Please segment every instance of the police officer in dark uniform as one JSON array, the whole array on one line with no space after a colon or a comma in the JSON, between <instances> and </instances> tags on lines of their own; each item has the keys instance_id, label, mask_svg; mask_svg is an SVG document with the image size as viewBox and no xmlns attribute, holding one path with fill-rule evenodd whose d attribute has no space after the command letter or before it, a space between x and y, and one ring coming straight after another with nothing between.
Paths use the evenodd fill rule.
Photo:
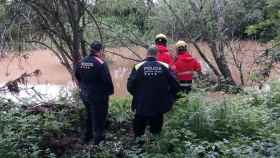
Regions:
<instances>
[{"instance_id":1,"label":"police officer in dark uniform","mask_svg":"<svg viewBox=\"0 0 280 158\"><path fill-rule=\"evenodd\" d=\"M127 87L128 91L133 95L132 110L135 111L135 117L133 123L133 129L136 137L142 136L145 132L146 125L150 125L150 132L153 134L159 134L161 131L163 123L163 114L170 110L175 100L177 92L179 91L179 85L176 80L175 75L171 71L168 64L158 61L157 60L157 48L153 46L148 49L147 58L142 62L134 66L131 74L128 80Z\"/></svg>"},{"instance_id":2,"label":"police officer in dark uniform","mask_svg":"<svg viewBox=\"0 0 280 158\"><path fill-rule=\"evenodd\" d=\"M87 124L86 132L84 140L87 144L93 137L93 128L95 133L94 137L94 141L96 145L106 138L104 133L105 129L105 124L108 111L108 106L109 96L113 94L114 90L112 81L107 64L101 59L103 47L101 42L95 41L91 45L90 55L81 60L81 62L75 66L75 75L81 90L81 97L87 111L87 120L86 124Z\"/></svg>"}]
</instances>

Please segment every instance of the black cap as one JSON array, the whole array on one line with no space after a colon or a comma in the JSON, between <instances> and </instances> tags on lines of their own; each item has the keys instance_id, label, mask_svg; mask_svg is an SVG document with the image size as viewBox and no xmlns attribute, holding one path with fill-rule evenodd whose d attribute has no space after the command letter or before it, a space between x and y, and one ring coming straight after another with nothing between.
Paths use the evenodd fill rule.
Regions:
<instances>
[{"instance_id":1,"label":"black cap","mask_svg":"<svg viewBox=\"0 0 280 158\"><path fill-rule=\"evenodd\" d=\"M103 48L103 47L102 43L98 41L95 41L90 45L91 49L92 50L93 50L97 52L101 51Z\"/></svg>"}]
</instances>

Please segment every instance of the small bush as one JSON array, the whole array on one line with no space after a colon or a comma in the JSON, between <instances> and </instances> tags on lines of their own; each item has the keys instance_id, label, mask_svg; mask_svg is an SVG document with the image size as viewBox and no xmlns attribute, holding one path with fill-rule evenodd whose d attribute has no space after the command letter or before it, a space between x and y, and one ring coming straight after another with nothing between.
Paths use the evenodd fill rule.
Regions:
<instances>
[{"instance_id":1,"label":"small bush","mask_svg":"<svg viewBox=\"0 0 280 158\"><path fill-rule=\"evenodd\" d=\"M121 123L125 122L126 121L130 121L132 117L133 114L131 110L131 98L122 98L116 97L111 100L110 105L109 111L111 118L115 120L116 122Z\"/></svg>"}]
</instances>

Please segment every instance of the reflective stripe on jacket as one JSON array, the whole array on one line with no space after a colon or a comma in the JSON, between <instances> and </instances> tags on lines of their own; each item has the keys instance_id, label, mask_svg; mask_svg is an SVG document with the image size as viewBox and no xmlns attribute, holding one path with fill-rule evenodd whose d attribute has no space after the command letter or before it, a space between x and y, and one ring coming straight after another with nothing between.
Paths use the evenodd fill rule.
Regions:
<instances>
[{"instance_id":1,"label":"reflective stripe on jacket","mask_svg":"<svg viewBox=\"0 0 280 158\"><path fill-rule=\"evenodd\" d=\"M157 61L156 58L150 57L138 64L133 68L132 72L129 77L127 84L127 88L129 92L133 95L133 99L132 110L136 110L136 114L139 114L145 116L151 116L159 114L168 112L171 108L176 98L176 94L180 89L178 82L176 80L176 76L171 71L168 64L161 62Z\"/></svg>"}]
</instances>

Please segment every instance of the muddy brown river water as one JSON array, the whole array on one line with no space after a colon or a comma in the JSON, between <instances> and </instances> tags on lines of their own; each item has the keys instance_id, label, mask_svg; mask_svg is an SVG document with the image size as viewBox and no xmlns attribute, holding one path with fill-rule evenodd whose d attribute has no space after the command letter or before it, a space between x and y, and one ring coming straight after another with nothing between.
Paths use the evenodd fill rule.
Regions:
<instances>
[{"instance_id":1,"label":"muddy brown river water","mask_svg":"<svg viewBox=\"0 0 280 158\"><path fill-rule=\"evenodd\" d=\"M61 85L65 86L73 84L71 77L67 71L60 63L54 55L48 50L41 49L39 50L35 50L28 52L28 58L24 59L25 58L14 57L12 54L4 58L0 58L0 83L4 83L8 81L16 78L22 74L26 72L31 72L36 69L40 69L42 73L41 77L34 78L29 82L32 84L44 85L48 84ZM114 81L115 89L115 95L120 96L124 96L128 95L126 88L126 83L127 79L132 67L136 62L132 61L128 61L116 56L107 53L107 58L110 68L111 73ZM242 60L245 60L245 72L250 71L249 67L253 61L254 56L258 50L263 49L268 46L251 41L244 41L241 45L241 49L245 52L242 56ZM115 48L110 50L121 54L130 57L137 58L125 48ZM210 60L213 60L209 52L209 48L205 44L201 43L200 45ZM145 57L145 50L142 48L134 48L134 51L138 52L141 56ZM239 76L238 72L231 63L231 68L234 75L234 78L238 80ZM196 53L195 49L190 47L190 49L193 55L201 60L199 55ZM174 50L171 46L171 51ZM228 59L231 59L230 55Z\"/></svg>"},{"instance_id":2,"label":"muddy brown river water","mask_svg":"<svg viewBox=\"0 0 280 158\"><path fill-rule=\"evenodd\" d=\"M57 59L55 55L54 55L48 50L35 50L28 52L28 58L15 57L12 55L4 58L0 58L0 83L4 83L8 81L12 80L18 77L22 74L26 72L31 72L38 69L43 73L38 77L34 77L28 82L33 85L44 85L48 84L68 86L72 86L73 84L71 77L67 71L60 63ZM120 58L115 56L107 55L107 58L114 83L115 87L115 95L119 96L123 96L128 94L126 90L126 81L131 70L131 67L136 63L132 61L125 61ZM115 49L114 51L120 52L120 49Z\"/></svg>"}]
</instances>

